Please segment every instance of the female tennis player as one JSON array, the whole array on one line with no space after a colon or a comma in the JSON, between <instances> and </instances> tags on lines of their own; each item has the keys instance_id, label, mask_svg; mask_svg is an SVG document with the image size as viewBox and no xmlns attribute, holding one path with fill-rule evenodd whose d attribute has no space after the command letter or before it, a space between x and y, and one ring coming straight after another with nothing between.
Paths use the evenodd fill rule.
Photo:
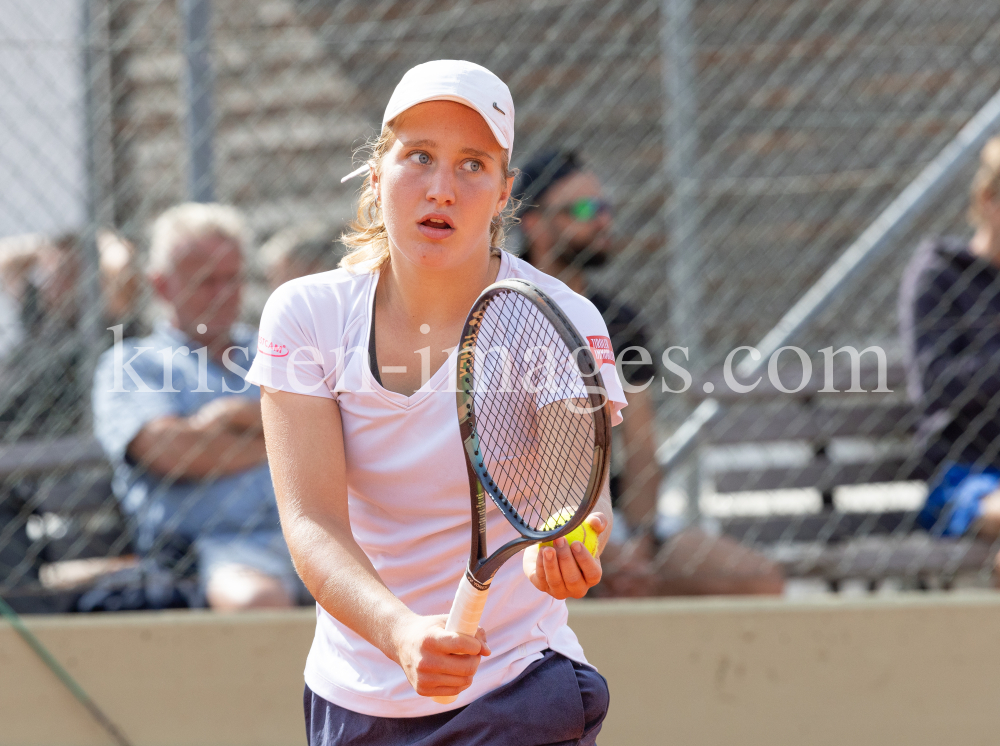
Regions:
<instances>
[{"instance_id":1,"label":"female tennis player","mask_svg":"<svg viewBox=\"0 0 1000 746\"><path fill-rule=\"evenodd\" d=\"M305 711L310 744L513 744L594 743L609 702L606 682L589 664L567 621L566 597L582 597L601 577L600 561L579 542L526 550L522 562L510 561L498 571L476 636L445 631L446 616L469 554L469 484L456 412L456 349L467 314L483 288L500 279L521 278L537 284L560 307L595 350L616 424L625 402L602 318L589 301L500 249L513 175L509 167L514 137L514 106L507 86L490 71L466 61L440 60L419 65L405 73L387 105L381 134L372 148L355 223L344 241L354 249L335 271L299 278L278 288L268 301L261 324L258 355L246 379L261 386L266 442L285 536L299 574L317 601L317 629L305 670ZM488 545L496 547L518 535L493 505L487 516ZM607 487L587 521L604 546L612 516ZM430 697L459 696L445 706Z\"/></svg>"}]
</instances>

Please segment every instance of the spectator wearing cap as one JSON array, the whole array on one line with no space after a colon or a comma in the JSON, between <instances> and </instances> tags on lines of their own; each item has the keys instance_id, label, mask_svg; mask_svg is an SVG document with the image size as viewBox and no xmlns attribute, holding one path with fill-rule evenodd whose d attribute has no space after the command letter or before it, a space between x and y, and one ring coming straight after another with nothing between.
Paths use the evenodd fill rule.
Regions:
<instances>
[{"instance_id":1,"label":"spectator wearing cap","mask_svg":"<svg viewBox=\"0 0 1000 746\"><path fill-rule=\"evenodd\" d=\"M604 317L628 393L630 412L619 429L622 437L612 466L611 487L615 508L615 527L626 527L617 533L617 545L607 547L618 556L606 551L605 582L610 593L627 595L776 594L783 590L783 575L772 562L726 537L712 536L693 526L669 535L656 523L658 490L662 475L655 459L654 405L647 384L657 372L637 348L648 349L648 335L636 311L617 298L590 289L585 270L604 265L612 255L613 210L597 175L583 165L577 153L551 150L540 153L521 167L513 195L520 201L519 214L524 246L522 257L540 269L561 279L573 290L588 297Z\"/></svg>"},{"instance_id":2,"label":"spectator wearing cap","mask_svg":"<svg viewBox=\"0 0 1000 746\"><path fill-rule=\"evenodd\" d=\"M115 489L125 511L135 519L137 550L149 560L181 574L195 562L204 598L213 609L288 606L296 601L301 588L281 534L262 432L258 388L243 380L256 352L254 331L235 323L240 312L247 233L242 216L232 207L208 204L184 204L168 210L154 223L147 277L166 314L149 337L123 339L121 326L114 328L116 345L99 359L93 386L94 430L116 470Z\"/></svg>"},{"instance_id":3,"label":"spectator wearing cap","mask_svg":"<svg viewBox=\"0 0 1000 746\"><path fill-rule=\"evenodd\" d=\"M971 239L960 237L939 237L926 240L915 253L903 274L899 302L900 327L907 369L909 395L923 410L917 433L924 461L935 472L929 483L930 491L918 522L936 535L955 536L973 532L990 539L1000 536L1000 376L1000 137L995 137L982 150L980 167L972 182L969 218L975 232Z\"/></svg>"},{"instance_id":4,"label":"spectator wearing cap","mask_svg":"<svg viewBox=\"0 0 1000 746\"><path fill-rule=\"evenodd\" d=\"M259 263L263 267L270 289L274 290L286 282L300 277L336 269L343 252L336 249L340 232L318 222L283 229L269 239L261 248L258 254Z\"/></svg>"}]
</instances>

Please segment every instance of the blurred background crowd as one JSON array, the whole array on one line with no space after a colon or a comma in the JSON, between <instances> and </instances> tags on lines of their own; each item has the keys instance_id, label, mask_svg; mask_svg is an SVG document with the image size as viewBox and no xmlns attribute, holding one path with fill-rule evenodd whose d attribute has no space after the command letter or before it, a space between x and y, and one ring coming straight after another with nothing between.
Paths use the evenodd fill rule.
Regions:
<instances>
[{"instance_id":1,"label":"blurred background crowd","mask_svg":"<svg viewBox=\"0 0 1000 746\"><path fill-rule=\"evenodd\" d=\"M336 268L357 185L343 185L402 71L429 58L465 58L487 66L510 85L517 108L518 221L505 247L589 297L604 314L630 395L625 424L615 432L613 482L618 520L597 596L891 591L992 587L1000 511L1000 300L1000 140L995 95L1000 88L1000 7L972 0L574 0L384 0L52 0L10 0L0 19L0 174L0 595L21 611L87 611L202 606L224 609L309 604L281 541L264 451L256 389L241 382L256 347L255 326L269 291L292 278ZM721 368L739 345L756 345L860 237L879 224L894 231L869 261L817 307L792 341L810 357L815 376L795 390L804 363L789 352L777 361L785 388L768 379L746 396L727 386ZM725 406L680 460L669 457L669 442L708 400ZM995 117L977 140L954 145L952 168L935 180L917 179L975 115ZM828 387L823 349L847 345L866 352L857 382L839 356ZM918 212L892 212L895 199L914 184L927 196Z\"/></svg>"}]
</instances>

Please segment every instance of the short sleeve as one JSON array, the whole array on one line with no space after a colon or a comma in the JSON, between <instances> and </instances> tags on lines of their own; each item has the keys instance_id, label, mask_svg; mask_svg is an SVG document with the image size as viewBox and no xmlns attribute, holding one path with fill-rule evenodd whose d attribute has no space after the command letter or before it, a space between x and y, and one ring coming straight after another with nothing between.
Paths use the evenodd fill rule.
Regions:
<instances>
[{"instance_id":1,"label":"short sleeve","mask_svg":"<svg viewBox=\"0 0 1000 746\"><path fill-rule=\"evenodd\" d=\"M623 388L619 378L615 363L615 354L607 327L599 311L590 301L576 294L568 295L564 298L554 298L572 322L593 354L600 367L600 372L612 409L612 425L619 425L623 419L621 411L627 404Z\"/></svg>"},{"instance_id":2,"label":"short sleeve","mask_svg":"<svg viewBox=\"0 0 1000 746\"><path fill-rule=\"evenodd\" d=\"M96 366L92 394L94 434L112 463L123 463L129 444L147 424L161 417L178 415L182 413L182 404L176 391L163 391L164 376L162 360L153 346L147 347L137 346L134 340L126 340L121 346L104 351Z\"/></svg>"},{"instance_id":3,"label":"short sleeve","mask_svg":"<svg viewBox=\"0 0 1000 746\"><path fill-rule=\"evenodd\" d=\"M272 294L264 308L258 334L256 354L246 378L249 382L265 388L325 398L337 399L332 384L341 365L340 357L344 350L320 342L316 322L314 287L300 282L294 281L281 286ZM324 314L325 323L335 324L339 314Z\"/></svg>"}]
</instances>

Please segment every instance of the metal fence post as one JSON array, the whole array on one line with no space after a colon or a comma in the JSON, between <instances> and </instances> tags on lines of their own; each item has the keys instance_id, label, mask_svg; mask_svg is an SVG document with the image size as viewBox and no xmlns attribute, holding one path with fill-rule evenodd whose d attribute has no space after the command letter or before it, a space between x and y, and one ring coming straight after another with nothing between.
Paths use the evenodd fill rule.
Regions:
<instances>
[{"instance_id":1,"label":"metal fence post","mask_svg":"<svg viewBox=\"0 0 1000 746\"><path fill-rule=\"evenodd\" d=\"M210 56L211 24L211 9L210 0L182 0L181 9L184 34L184 52L186 63L183 96L187 103L187 128L189 163L189 197L197 202L210 202L214 200L213 147L213 80Z\"/></svg>"},{"instance_id":2,"label":"metal fence post","mask_svg":"<svg viewBox=\"0 0 1000 746\"><path fill-rule=\"evenodd\" d=\"M672 189L672 199L666 202L666 227L668 236L666 285L671 289L670 327L673 338L669 344L688 347L688 359L697 371L700 367L702 350L700 314L702 307L697 207L698 186L696 170L698 144L697 121L697 103L692 70L692 33L690 18L692 0L662 0L660 37L662 78L664 89L664 136L666 181ZM691 521L697 519L699 511L699 456L696 451L691 457L692 462L687 483L688 504L686 514Z\"/></svg>"},{"instance_id":3,"label":"metal fence post","mask_svg":"<svg viewBox=\"0 0 1000 746\"><path fill-rule=\"evenodd\" d=\"M998 91L979 110L945 147L874 220L865 230L806 291L756 346L759 353L757 357L746 356L737 366L735 373L738 379L748 378L767 365L771 354L789 342L838 296L840 292L914 224L925 208L949 186L954 178L1000 128L1000 91ZM700 432L725 412L727 406L714 399L705 399L688 417L685 421L657 450L657 459L663 469L668 471L685 460L696 447Z\"/></svg>"},{"instance_id":4,"label":"metal fence post","mask_svg":"<svg viewBox=\"0 0 1000 746\"><path fill-rule=\"evenodd\" d=\"M103 348L104 314L100 280L100 265L96 231L103 227L110 228L115 225L112 110L108 0L85 0L80 32L84 82L84 119L86 151L87 190L86 222L81 232L82 264L80 275L81 295L80 331L86 341L86 353L83 368L84 380L90 381ZM91 410L87 407L88 418Z\"/></svg>"}]
</instances>

